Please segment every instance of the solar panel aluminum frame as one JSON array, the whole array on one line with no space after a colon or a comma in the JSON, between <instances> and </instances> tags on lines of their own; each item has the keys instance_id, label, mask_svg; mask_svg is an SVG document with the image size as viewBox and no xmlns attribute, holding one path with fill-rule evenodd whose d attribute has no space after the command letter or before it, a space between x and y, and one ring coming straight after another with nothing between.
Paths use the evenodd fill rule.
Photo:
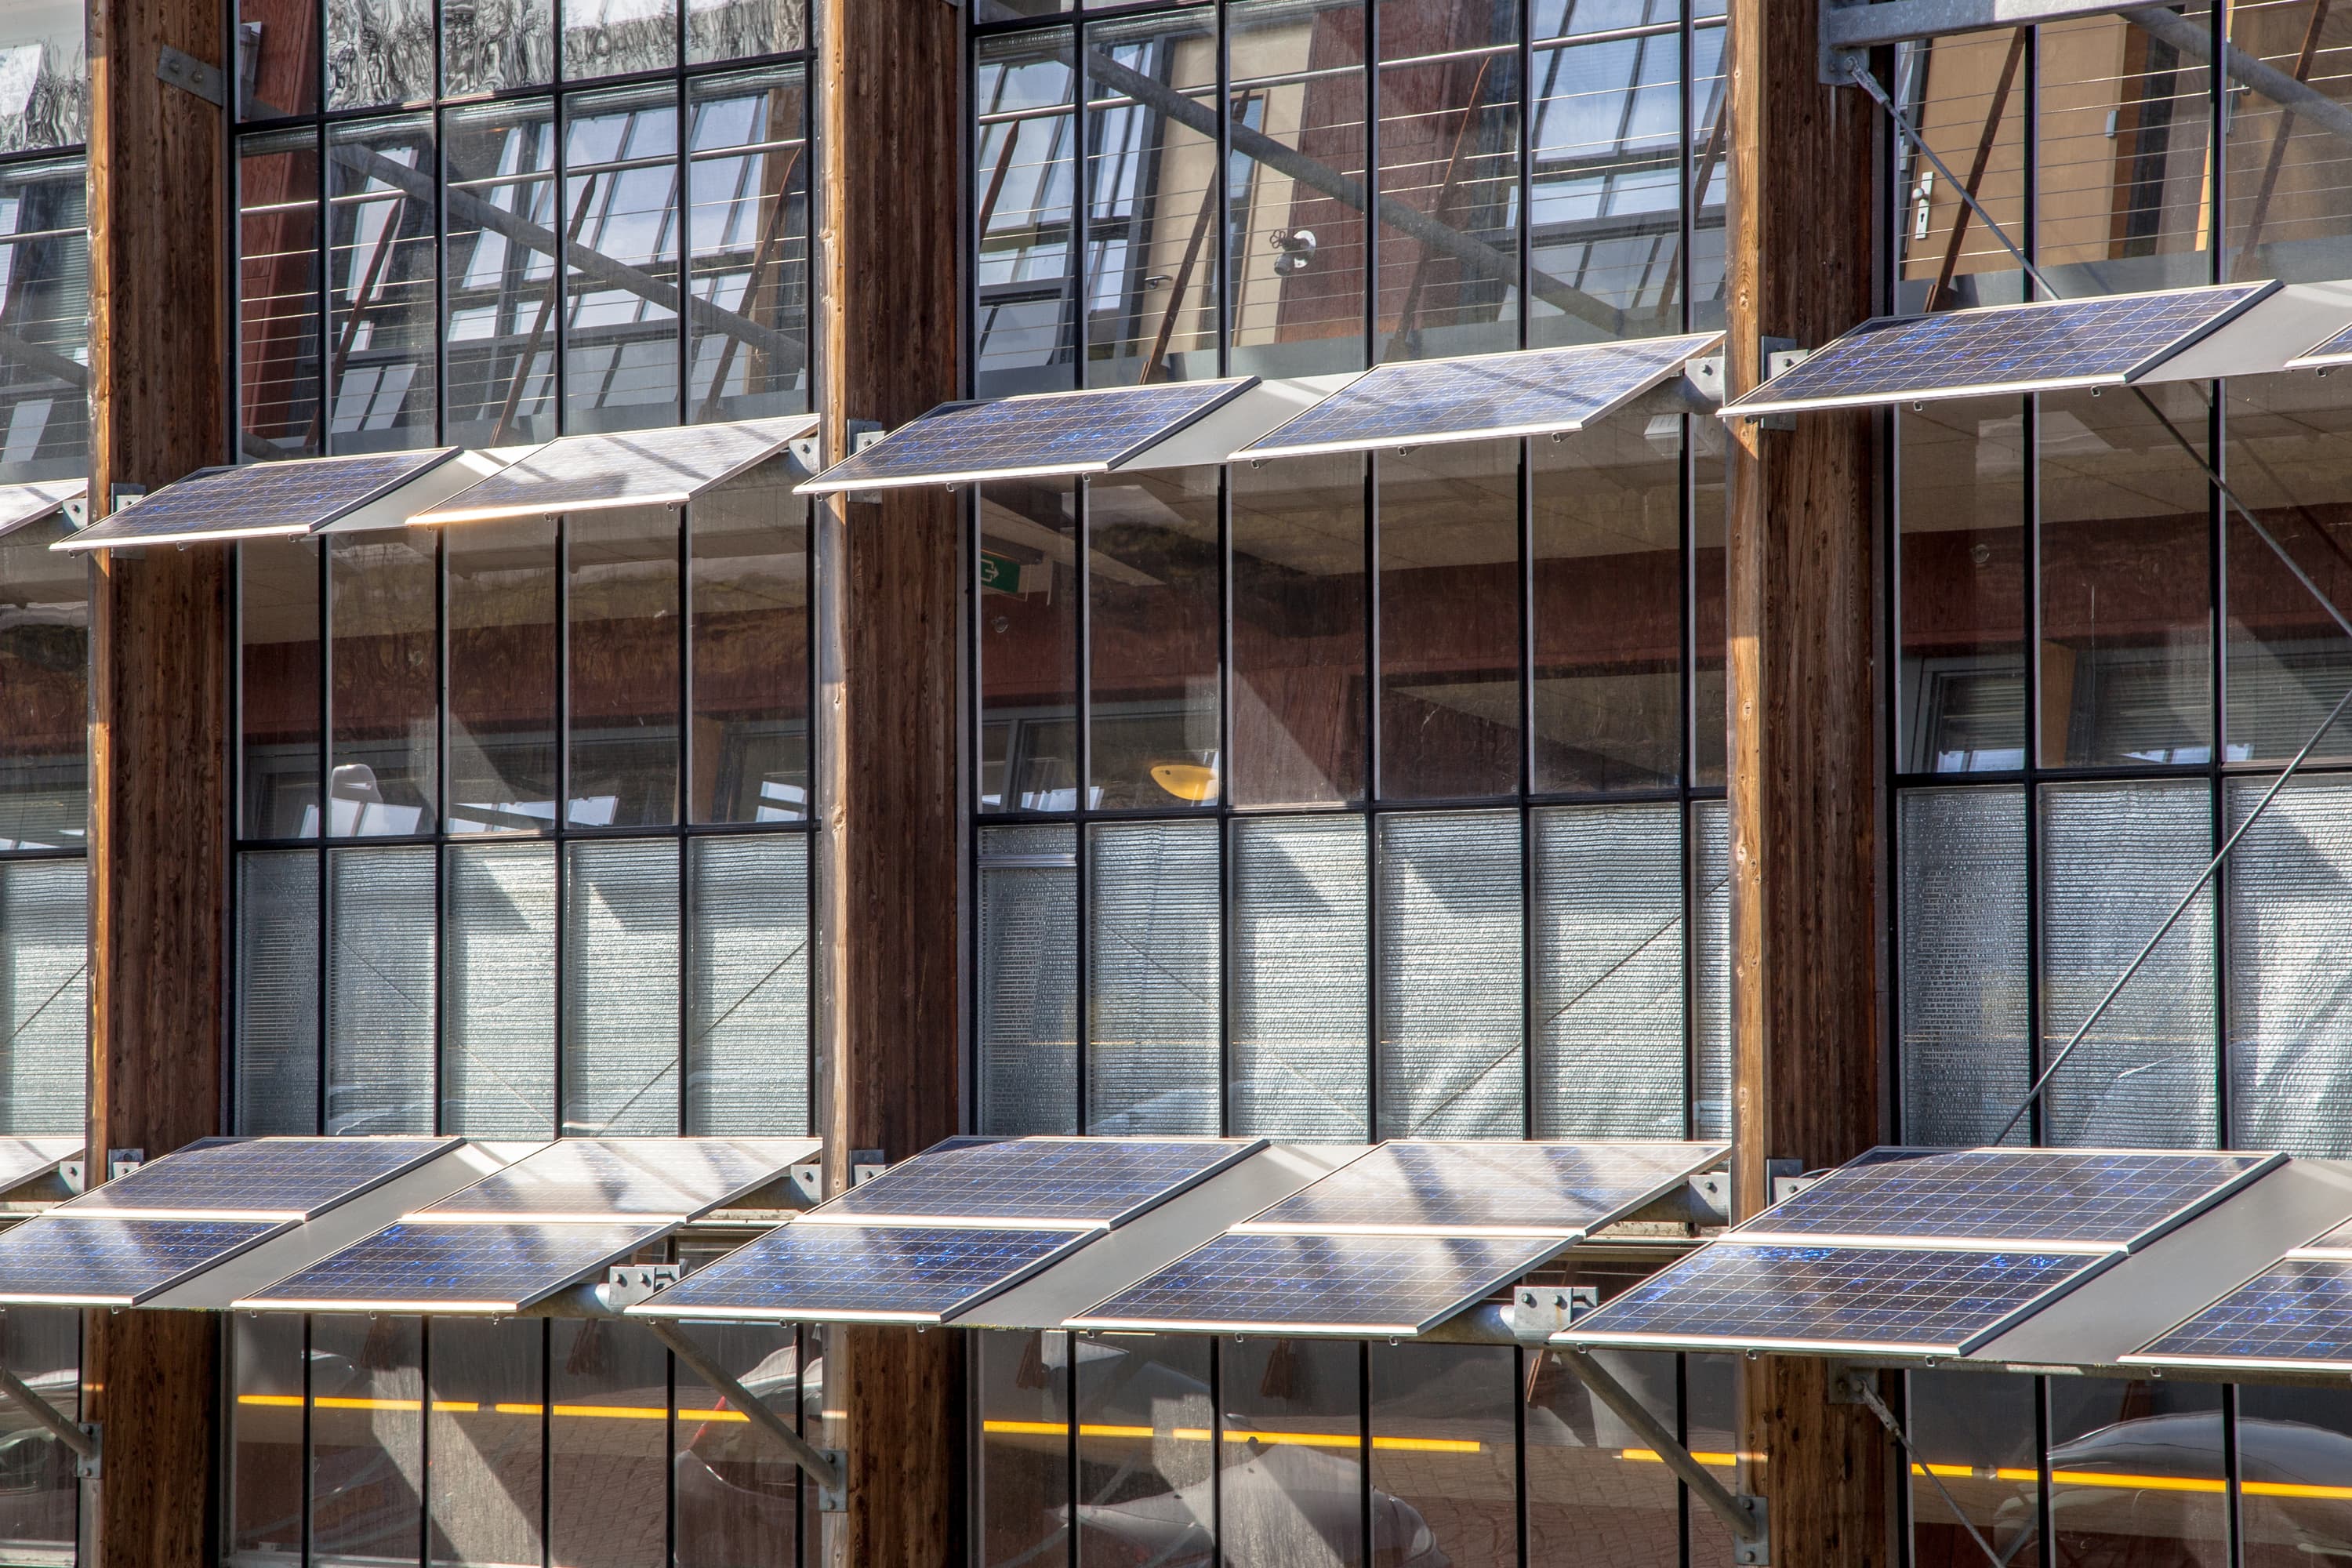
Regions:
<instances>
[{"instance_id":1,"label":"solar panel aluminum frame","mask_svg":"<svg viewBox=\"0 0 2352 1568\"><path fill-rule=\"evenodd\" d=\"M1721 347L1723 332L1684 334L1692 346L1688 351L1622 394L1573 421L1542 421L1465 430L1290 444L1278 443L1282 431L1318 411L1311 407L1229 456L1228 461L1236 462L1371 451L1579 432L1604 419L1671 380L1686 374L1690 363ZM1388 371L1401 372L1444 364L1507 363L1513 354L1489 354L1391 363L1363 373L1332 395L1340 398L1363 383ZM1598 353L1624 345L1597 342L1590 346ZM1518 351L1525 353L1549 354L1559 350Z\"/></svg>"},{"instance_id":2,"label":"solar panel aluminum frame","mask_svg":"<svg viewBox=\"0 0 2352 1568\"><path fill-rule=\"evenodd\" d=\"M461 447L448 447L421 450L418 456L430 456L433 460L355 499L338 505L323 517L300 524L242 527L145 537L120 531L105 532L114 523L134 521L139 507L168 492L171 485L128 502L110 515L49 546L54 551L68 552L168 545L175 548L191 544L253 539L311 537L341 520L392 495L459 456ZM289 460L300 464L330 465L361 460L380 460L385 454L370 453ZM261 465L226 464L202 468L176 483ZM273 468L284 468L288 464L270 464Z\"/></svg>"},{"instance_id":3,"label":"solar panel aluminum frame","mask_svg":"<svg viewBox=\"0 0 2352 1568\"><path fill-rule=\"evenodd\" d=\"M685 506L788 450L791 443L815 430L820 419L814 414L802 417L778 416L777 422L793 421L793 428L760 452L689 488L602 500L568 500L551 506L519 501L467 507L464 499L478 487L505 478L515 468L563 442L605 439L632 435L660 435L664 431L616 432L563 437L518 451L496 471L405 519L409 525L422 527L539 517L638 507Z\"/></svg>"},{"instance_id":4,"label":"solar panel aluminum frame","mask_svg":"<svg viewBox=\"0 0 2352 1568\"><path fill-rule=\"evenodd\" d=\"M1146 456L1155 447L1224 407L1259 384L1259 377L1245 376L1200 384L1202 387L1223 385L1225 393L1108 458L1002 468L978 468L915 476L892 477L855 473L845 478L835 477L839 469L853 459L845 458L793 488L795 494L818 495L950 486L1019 479L1097 475L1117 471ZM999 400L965 399L941 404L882 439L943 414L985 405L1003 405L1046 397L1062 398L1088 395L1087 391L1024 394ZM1094 389L1095 395L1109 397L1128 388Z\"/></svg>"}]
</instances>

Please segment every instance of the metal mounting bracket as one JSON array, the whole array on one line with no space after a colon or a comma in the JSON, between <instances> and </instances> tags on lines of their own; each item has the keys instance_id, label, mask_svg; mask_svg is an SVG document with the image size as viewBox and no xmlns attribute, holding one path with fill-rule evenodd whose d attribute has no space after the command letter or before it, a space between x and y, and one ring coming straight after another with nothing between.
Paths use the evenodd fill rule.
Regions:
<instances>
[{"instance_id":1,"label":"metal mounting bracket","mask_svg":"<svg viewBox=\"0 0 2352 1568\"><path fill-rule=\"evenodd\" d=\"M1734 1537L1735 1562L1743 1568L1768 1568L1770 1562L1768 1500L1762 1497L1731 1491L1692 1455L1676 1436L1630 1390L1581 1347L1554 1345L1559 1360L1604 1405L1627 1425L1688 1488L1692 1496L1722 1518Z\"/></svg>"},{"instance_id":2,"label":"metal mounting bracket","mask_svg":"<svg viewBox=\"0 0 2352 1568\"><path fill-rule=\"evenodd\" d=\"M144 1163L143 1149L134 1148L109 1149L107 1156L107 1180L111 1181L121 1178L139 1169Z\"/></svg>"},{"instance_id":3,"label":"metal mounting bracket","mask_svg":"<svg viewBox=\"0 0 2352 1568\"><path fill-rule=\"evenodd\" d=\"M163 45L158 50L156 76L167 84L179 88L217 107L226 107L226 79L222 71L170 45Z\"/></svg>"},{"instance_id":4,"label":"metal mounting bracket","mask_svg":"<svg viewBox=\"0 0 2352 1568\"><path fill-rule=\"evenodd\" d=\"M889 1168L884 1151L877 1149L858 1149L851 1152L851 1185L857 1185L881 1174Z\"/></svg>"},{"instance_id":5,"label":"metal mounting bracket","mask_svg":"<svg viewBox=\"0 0 2352 1568\"><path fill-rule=\"evenodd\" d=\"M1776 1158L1767 1160L1767 1168L1770 1202L1776 1205L1801 1192L1822 1178L1805 1174L1804 1162L1791 1158Z\"/></svg>"},{"instance_id":6,"label":"metal mounting bracket","mask_svg":"<svg viewBox=\"0 0 2352 1568\"><path fill-rule=\"evenodd\" d=\"M1523 1343L1543 1345L1583 1313L1599 1308L1598 1286L1521 1286L1515 1289L1507 1320L1514 1338Z\"/></svg>"}]
</instances>

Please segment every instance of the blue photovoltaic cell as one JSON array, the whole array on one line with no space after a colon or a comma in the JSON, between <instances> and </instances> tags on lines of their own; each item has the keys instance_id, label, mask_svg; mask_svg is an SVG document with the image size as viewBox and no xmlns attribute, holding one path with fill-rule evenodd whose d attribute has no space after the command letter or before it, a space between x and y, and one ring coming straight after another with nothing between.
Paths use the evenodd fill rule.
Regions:
<instances>
[{"instance_id":1,"label":"blue photovoltaic cell","mask_svg":"<svg viewBox=\"0 0 2352 1568\"><path fill-rule=\"evenodd\" d=\"M1104 470L1181 429L1255 383L1253 378L1027 395L984 403L943 405L832 467L798 489L816 492L983 479L992 475L1091 472Z\"/></svg>"},{"instance_id":2,"label":"blue photovoltaic cell","mask_svg":"<svg viewBox=\"0 0 2352 1568\"><path fill-rule=\"evenodd\" d=\"M1255 1217L1249 1225L1420 1227L1450 1231L1484 1228L1539 1229L1563 1235L1604 1224L1688 1174L1714 1163L1725 1152L1722 1145L1664 1143L1555 1143L1496 1141L1387 1142Z\"/></svg>"},{"instance_id":3,"label":"blue photovoltaic cell","mask_svg":"<svg viewBox=\"0 0 2352 1568\"><path fill-rule=\"evenodd\" d=\"M289 1310L297 1305L421 1311L520 1309L593 1275L666 1235L662 1225L571 1223L551 1224L438 1223L403 1220L258 1292L236 1305Z\"/></svg>"},{"instance_id":4,"label":"blue photovoltaic cell","mask_svg":"<svg viewBox=\"0 0 2352 1568\"><path fill-rule=\"evenodd\" d=\"M1360 450L1391 446L1579 429L1654 384L1720 340L1717 332L1446 360L1384 363L1244 448L1236 457L1256 458L1290 453Z\"/></svg>"},{"instance_id":5,"label":"blue photovoltaic cell","mask_svg":"<svg viewBox=\"0 0 2352 1568\"><path fill-rule=\"evenodd\" d=\"M457 447L249 464L203 471L167 486L63 542L63 549L81 549L110 543L309 533L408 482L457 454Z\"/></svg>"},{"instance_id":6,"label":"blue photovoltaic cell","mask_svg":"<svg viewBox=\"0 0 2352 1568\"><path fill-rule=\"evenodd\" d=\"M458 1144L456 1138L271 1138L243 1140L206 1140L164 1155L61 1206L62 1211L236 1213L309 1216L408 1170Z\"/></svg>"},{"instance_id":7,"label":"blue photovoltaic cell","mask_svg":"<svg viewBox=\"0 0 2352 1568\"><path fill-rule=\"evenodd\" d=\"M784 1226L688 1277L632 1311L643 1316L709 1319L937 1321L977 1303L1088 1240L1091 1234L1010 1228L794 1225Z\"/></svg>"},{"instance_id":8,"label":"blue photovoltaic cell","mask_svg":"<svg viewBox=\"0 0 2352 1568\"><path fill-rule=\"evenodd\" d=\"M289 1222L151 1219L135 1217L71 1217L55 1213L19 1225L0 1235L0 1301L134 1305L284 1229Z\"/></svg>"},{"instance_id":9,"label":"blue photovoltaic cell","mask_svg":"<svg viewBox=\"0 0 2352 1568\"><path fill-rule=\"evenodd\" d=\"M2116 1256L1899 1248L1855 1248L1717 1243L1691 1256L1622 1294L1568 1331L1564 1338L1578 1343L1748 1349L1846 1346L1894 1352L1962 1354L2052 1293L2080 1281Z\"/></svg>"},{"instance_id":10,"label":"blue photovoltaic cell","mask_svg":"<svg viewBox=\"0 0 2352 1568\"><path fill-rule=\"evenodd\" d=\"M1086 1221L1114 1226L1262 1146L1258 1142L1029 1138L936 1148L858 1185L825 1205L823 1214L877 1218L945 1218L1038 1223Z\"/></svg>"},{"instance_id":11,"label":"blue photovoltaic cell","mask_svg":"<svg viewBox=\"0 0 2352 1568\"><path fill-rule=\"evenodd\" d=\"M564 1139L419 1212L440 1215L627 1215L693 1216L780 1178L793 1162L813 1152L813 1141L702 1138Z\"/></svg>"},{"instance_id":12,"label":"blue photovoltaic cell","mask_svg":"<svg viewBox=\"0 0 2352 1568\"><path fill-rule=\"evenodd\" d=\"M2092 1243L2128 1247L2189 1216L2277 1160L2273 1154L2041 1149L1977 1149L1890 1159L1885 1151L1837 1170L1742 1226L1740 1233Z\"/></svg>"},{"instance_id":13,"label":"blue photovoltaic cell","mask_svg":"<svg viewBox=\"0 0 2352 1568\"><path fill-rule=\"evenodd\" d=\"M1519 1278L1561 1250L1566 1237L1519 1239L1412 1236L1318 1236L1228 1233L1070 1320L1073 1327L1178 1327L1205 1331L1411 1335L1452 1317L1497 1287Z\"/></svg>"},{"instance_id":14,"label":"blue photovoltaic cell","mask_svg":"<svg viewBox=\"0 0 2352 1568\"><path fill-rule=\"evenodd\" d=\"M1985 393L2129 381L2185 347L2276 287L2273 282L2245 284L1874 319L1859 326L1726 408L1727 413L1745 414L1794 406L1854 406Z\"/></svg>"},{"instance_id":15,"label":"blue photovoltaic cell","mask_svg":"<svg viewBox=\"0 0 2352 1568\"><path fill-rule=\"evenodd\" d=\"M2204 1362L2352 1367L2352 1259L2288 1258L2124 1359L2126 1363Z\"/></svg>"},{"instance_id":16,"label":"blue photovoltaic cell","mask_svg":"<svg viewBox=\"0 0 2352 1568\"><path fill-rule=\"evenodd\" d=\"M425 524L530 516L634 505L677 504L781 451L815 423L810 416L564 437L549 444L415 517L414 521Z\"/></svg>"}]
</instances>

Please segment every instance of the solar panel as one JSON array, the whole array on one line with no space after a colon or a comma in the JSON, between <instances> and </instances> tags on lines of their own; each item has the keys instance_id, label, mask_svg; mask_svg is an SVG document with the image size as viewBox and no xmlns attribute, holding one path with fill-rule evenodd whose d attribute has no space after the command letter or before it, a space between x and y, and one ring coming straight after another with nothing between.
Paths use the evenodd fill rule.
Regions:
<instances>
[{"instance_id":1,"label":"solar panel","mask_svg":"<svg viewBox=\"0 0 2352 1568\"><path fill-rule=\"evenodd\" d=\"M2327 367L2352 362L2352 325L2348 325L2285 363L2284 369L2315 368Z\"/></svg>"},{"instance_id":2,"label":"solar panel","mask_svg":"<svg viewBox=\"0 0 2352 1568\"><path fill-rule=\"evenodd\" d=\"M513 1218L546 1215L693 1217L771 1183L820 1146L806 1139L618 1138L562 1140L418 1212L427 1216Z\"/></svg>"},{"instance_id":3,"label":"solar panel","mask_svg":"<svg viewBox=\"0 0 2352 1568\"><path fill-rule=\"evenodd\" d=\"M1495 1141L1389 1142L1239 1226L1236 1231L1263 1231L1277 1227L1311 1232L1370 1231L1460 1235L1509 1233L1564 1237L1608 1223L1722 1157L1723 1145L1669 1143L1554 1143Z\"/></svg>"},{"instance_id":4,"label":"solar panel","mask_svg":"<svg viewBox=\"0 0 2352 1568\"><path fill-rule=\"evenodd\" d=\"M2278 288L2264 282L1877 318L1864 323L1723 409L1727 417L1806 408L1859 407L1918 400L2126 384L2153 369Z\"/></svg>"},{"instance_id":5,"label":"solar panel","mask_svg":"<svg viewBox=\"0 0 2352 1568\"><path fill-rule=\"evenodd\" d=\"M56 514L66 503L83 495L88 488L85 481L79 479L31 483L0 487L0 539Z\"/></svg>"},{"instance_id":6,"label":"solar panel","mask_svg":"<svg viewBox=\"0 0 2352 1568\"><path fill-rule=\"evenodd\" d=\"M797 489L802 493L822 493L1026 477L1107 472L1203 416L1255 384L1255 377L1234 379L1034 395L979 403L944 405L829 468Z\"/></svg>"},{"instance_id":7,"label":"solar panel","mask_svg":"<svg viewBox=\"0 0 2352 1568\"><path fill-rule=\"evenodd\" d=\"M62 1162L80 1156L84 1145L79 1138L26 1138L0 1137L0 1194L53 1172Z\"/></svg>"},{"instance_id":8,"label":"solar panel","mask_svg":"<svg viewBox=\"0 0 2352 1568\"><path fill-rule=\"evenodd\" d=\"M1119 1225L1264 1146L1263 1141L1175 1140L1035 1137L937 1147L858 1185L826 1204L803 1223L950 1219L1047 1225Z\"/></svg>"},{"instance_id":9,"label":"solar panel","mask_svg":"<svg viewBox=\"0 0 2352 1568\"><path fill-rule=\"evenodd\" d=\"M633 1315L709 1320L936 1322L986 1300L1088 1240L1092 1233L980 1226L814 1226L802 1222L783 1226L630 1310Z\"/></svg>"},{"instance_id":10,"label":"solar panel","mask_svg":"<svg viewBox=\"0 0 2352 1568\"><path fill-rule=\"evenodd\" d=\"M1288 1335L1410 1336L1434 1326L1558 1254L1569 1242L1566 1237L1527 1238L1227 1233L1070 1320L1071 1328L1192 1332L1277 1332Z\"/></svg>"},{"instance_id":11,"label":"solar panel","mask_svg":"<svg viewBox=\"0 0 2352 1568\"><path fill-rule=\"evenodd\" d=\"M1703 334L1380 365L1234 455L1237 460L1580 430L1664 380L1690 359L1720 342L1721 333Z\"/></svg>"},{"instance_id":12,"label":"solar panel","mask_svg":"<svg viewBox=\"0 0 2352 1568\"><path fill-rule=\"evenodd\" d=\"M1692 1255L1621 1295L1555 1338L1587 1345L1743 1350L1845 1350L1880 1353L1956 1355L1964 1353L2122 1255L2038 1251L1839 1247L1718 1243Z\"/></svg>"},{"instance_id":13,"label":"solar panel","mask_svg":"<svg viewBox=\"0 0 2352 1568\"><path fill-rule=\"evenodd\" d=\"M205 469L161 489L54 545L54 549L74 551L152 542L187 543L208 541L309 534L406 484L457 455L456 447L432 449L251 464Z\"/></svg>"},{"instance_id":14,"label":"solar panel","mask_svg":"<svg viewBox=\"0 0 2352 1568\"><path fill-rule=\"evenodd\" d=\"M197 1217L304 1219L431 1160L462 1142L454 1138L397 1138L273 1137L245 1140L204 1140L158 1158L58 1207L60 1215L93 1212L163 1214Z\"/></svg>"},{"instance_id":15,"label":"solar panel","mask_svg":"<svg viewBox=\"0 0 2352 1568\"><path fill-rule=\"evenodd\" d=\"M286 1222L75 1216L55 1211L0 1233L0 1302L88 1306L130 1306L146 1300L193 1275L225 1261L288 1227Z\"/></svg>"},{"instance_id":16,"label":"solar panel","mask_svg":"<svg viewBox=\"0 0 2352 1568\"><path fill-rule=\"evenodd\" d=\"M418 513L409 521L420 525L548 515L621 507L683 504L775 455L816 426L815 416L799 416L565 437L549 443L494 474Z\"/></svg>"},{"instance_id":17,"label":"solar panel","mask_svg":"<svg viewBox=\"0 0 2352 1568\"><path fill-rule=\"evenodd\" d=\"M2251 1369L2352 1368L2352 1258L2291 1256L2119 1361L2126 1364L2192 1363Z\"/></svg>"},{"instance_id":18,"label":"solar panel","mask_svg":"<svg viewBox=\"0 0 2352 1568\"><path fill-rule=\"evenodd\" d=\"M669 1226L655 1223L434 1223L405 1218L236 1303L235 1310L407 1311L424 1313L501 1313L518 1311L594 1275L665 1236Z\"/></svg>"},{"instance_id":19,"label":"solar panel","mask_svg":"<svg viewBox=\"0 0 2352 1568\"><path fill-rule=\"evenodd\" d=\"M1738 1235L1935 1239L1948 1245L1979 1241L2136 1247L2204 1209L2278 1163L2282 1156L2265 1153L1990 1148L1888 1158L1885 1151L1836 1170L1738 1229Z\"/></svg>"}]
</instances>

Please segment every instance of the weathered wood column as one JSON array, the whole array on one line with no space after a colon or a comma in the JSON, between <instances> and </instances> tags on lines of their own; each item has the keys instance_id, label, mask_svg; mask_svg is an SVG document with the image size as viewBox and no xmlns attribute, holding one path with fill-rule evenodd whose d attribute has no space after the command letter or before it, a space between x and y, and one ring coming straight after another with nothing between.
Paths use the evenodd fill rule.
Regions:
<instances>
[{"instance_id":1,"label":"weathered wood column","mask_svg":"<svg viewBox=\"0 0 2352 1568\"><path fill-rule=\"evenodd\" d=\"M958 1131L961 1095L960 700L962 499L930 489L887 491L882 502L829 500L819 507L821 752L827 791L820 854L822 1109L830 1191L844 1186L850 1151L877 1148L897 1162ZM818 272L819 350L827 454L844 452L847 419L897 426L960 394L961 160L963 9L937 0L821 0L823 188ZM848 1455L849 1511L827 1531L828 1560L862 1568L961 1563L964 1539L965 1420L962 1334L874 1328L835 1331L826 1343L824 1404L844 1415L830 1426Z\"/></svg>"},{"instance_id":2,"label":"weathered wood column","mask_svg":"<svg viewBox=\"0 0 2352 1568\"><path fill-rule=\"evenodd\" d=\"M89 1161L98 1173L110 1148L141 1148L151 1157L223 1129L225 883L228 854L229 551L215 546L98 556L94 569L91 700ZM227 378L232 362L226 295L227 165L223 110L156 76L159 52L166 44L215 67L222 62L222 11L215 0L95 0L89 11L91 466L93 510L118 483L154 488L227 458ZM87 1319L83 1369L85 1417L104 1424L104 1477L94 1531L107 1568L198 1568L209 1555L218 1321L205 1314L94 1313Z\"/></svg>"},{"instance_id":3,"label":"weathered wood column","mask_svg":"<svg viewBox=\"0 0 2352 1568\"><path fill-rule=\"evenodd\" d=\"M1865 415L1808 413L1780 431L1744 422L1734 427L1728 471L1733 974L1738 1204L1748 1215L1769 1203L1767 1160L1793 1159L1808 1169L1843 1161L1878 1141L1882 1114L1879 995L1882 909L1873 424ZM1732 390L1743 393L1759 381L1762 337L1817 347L1871 314L1873 104L1858 89L1822 85L1816 61L1816 0L1730 0L1727 343ZM1741 1437L1751 1487L1769 1498L1774 1568L1862 1568L1888 1561L1891 1472L1883 1431L1862 1406L1830 1404L1823 1362L1769 1356L1745 1368Z\"/></svg>"}]
</instances>

